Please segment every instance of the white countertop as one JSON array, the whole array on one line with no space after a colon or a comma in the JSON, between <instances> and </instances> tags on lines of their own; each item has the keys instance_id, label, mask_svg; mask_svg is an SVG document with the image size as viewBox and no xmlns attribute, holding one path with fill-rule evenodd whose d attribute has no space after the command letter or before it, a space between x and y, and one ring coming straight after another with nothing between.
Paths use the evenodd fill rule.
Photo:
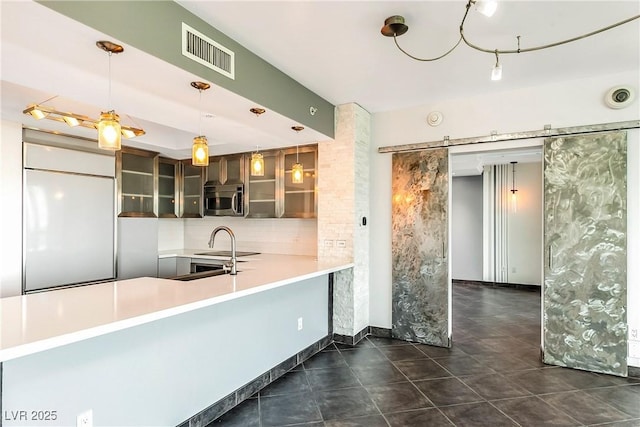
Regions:
<instances>
[{"instance_id":1,"label":"white countertop","mask_svg":"<svg viewBox=\"0 0 640 427\"><path fill-rule=\"evenodd\" d=\"M238 276L222 275L187 281L179 281L146 277L51 291L0 299L0 362L31 354L197 309L347 268L354 266L351 260L337 259L319 259L309 256L261 254L242 258L238 265ZM204 252L204 250L161 251L160 257L176 256L221 259L228 258L195 256L193 252Z\"/></svg>"}]
</instances>

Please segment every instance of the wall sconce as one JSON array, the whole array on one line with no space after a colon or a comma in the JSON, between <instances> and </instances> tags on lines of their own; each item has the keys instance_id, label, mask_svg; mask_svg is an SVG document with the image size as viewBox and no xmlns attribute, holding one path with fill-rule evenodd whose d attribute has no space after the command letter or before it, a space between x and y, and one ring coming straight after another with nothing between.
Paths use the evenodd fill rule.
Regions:
<instances>
[{"instance_id":1,"label":"wall sconce","mask_svg":"<svg viewBox=\"0 0 640 427\"><path fill-rule=\"evenodd\" d=\"M515 161L511 161L513 162L510 162L512 166L512 187L510 191L512 192L511 201L512 210L514 213L517 212L517 194L516 196L517 191L515 179L515 165L519 162Z\"/></svg>"},{"instance_id":2,"label":"wall sconce","mask_svg":"<svg viewBox=\"0 0 640 427\"><path fill-rule=\"evenodd\" d=\"M202 95L202 91L210 88L210 84L203 82L191 82L192 87L198 90L199 94L199 136L194 137L192 148L192 166L200 166L204 167L209 165L209 154L207 140L206 136L202 135L201 125L202 121L201 101Z\"/></svg>"},{"instance_id":3,"label":"wall sconce","mask_svg":"<svg viewBox=\"0 0 640 427\"><path fill-rule=\"evenodd\" d=\"M299 147L297 143L296 148L296 163L292 167L292 183L297 184L302 184L304 181L304 170L303 166L299 161ZM304 126L294 126L290 129L295 130L298 135L300 131L304 130Z\"/></svg>"},{"instance_id":4,"label":"wall sconce","mask_svg":"<svg viewBox=\"0 0 640 427\"><path fill-rule=\"evenodd\" d=\"M252 176L264 176L264 159L262 154L258 152L259 146L256 147L256 152L252 153L251 159L250 170Z\"/></svg>"}]
</instances>

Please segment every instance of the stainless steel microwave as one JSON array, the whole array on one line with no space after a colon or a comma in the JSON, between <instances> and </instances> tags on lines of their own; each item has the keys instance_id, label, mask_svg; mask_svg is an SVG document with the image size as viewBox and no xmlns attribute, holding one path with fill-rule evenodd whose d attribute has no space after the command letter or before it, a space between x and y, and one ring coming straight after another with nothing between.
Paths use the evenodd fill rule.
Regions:
<instances>
[{"instance_id":1,"label":"stainless steel microwave","mask_svg":"<svg viewBox=\"0 0 640 427\"><path fill-rule=\"evenodd\" d=\"M231 184L223 185L206 183L204 187L204 216L244 216L244 184Z\"/></svg>"}]
</instances>

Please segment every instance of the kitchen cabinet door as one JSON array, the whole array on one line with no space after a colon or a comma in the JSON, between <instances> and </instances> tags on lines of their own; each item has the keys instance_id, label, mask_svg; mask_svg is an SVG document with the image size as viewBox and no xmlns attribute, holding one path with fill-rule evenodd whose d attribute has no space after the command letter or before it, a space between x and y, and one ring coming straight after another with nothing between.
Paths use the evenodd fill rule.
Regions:
<instances>
[{"instance_id":1,"label":"kitchen cabinet door","mask_svg":"<svg viewBox=\"0 0 640 427\"><path fill-rule=\"evenodd\" d=\"M253 218L273 218L277 216L278 184L278 157L276 152L263 153L264 159L264 176L251 176L249 171L247 191L245 199L246 216ZM248 164L250 161L250 156L246 156L247 170L251 171Z\"/></svg>"},{"instance_id":2,"label":"kitchen cabinet door","mask_svg":"<svg viewBox=\"0 0 640 427\"><path fill-rule=\"evenodd\" d=\"M244 155L235 155L231 156L225 156L225 171L226 175L225 184L240 184L244 183L244 170L245 166Z\"/></svg>"},{"instance_id":3,"label":"kitchen cabinet door","mask_svg":"<svg viewBox=\"0 0 640 427\"><path fill-rule=\"evenodd\" d=\"M296 149L288 149L284 156L284 179L283 186L284 190L283 217L308 218L315 218L317 202L316 181L317 150L315 146L313 147L300 147L296 153ZM292 168L295 163L301 163L303 166L303 183L292 183Z\"/></svg>"},{"instance_id":4,"label":"kitchen cabinet door","mask_svg":"<svg viewBox=\"0 0 640 427\"><path fill-rule=\"evenodd\" d=\"M207 171L207 175L206 179L208 183L219 185L220 184L241 184L245 182L245 162L243 154L239 154L235 155L230 155L210 157L210 162Z\"/></svg>"},{"instance_id":5,"label":"kitchen cabinet door","mask_svg":"<svg viewBox=\"0 0 640 427\"><path fill-rule=\"evenodd\" d=\"M179 170L178 161L170 159L159 158L158 171L158 216L162 218L176 218L179 213L178 211L179 203L177 203L179 192L179 178L178 180Z\"/></svg>"},{"instance_id":6,"label":"kitchen cabinet door","mask_svg":"<svg viewBox=\"0 0 640 427\"><path fill-rule=\"evenodd\" d=\"M118 208L119 216L126 217L156 217L156 200L155 196L157 188L157 183L156 179L158 164L156 153L133 149L126 147L117 152L116 172L119 178L118 182L119 204Z\"/></svg>"},{"instance_id":7,"label":"kitchen cabinet door","mask_svg":"<svg viewBox=\"0 0 640 427\"><path fill-rule=\"evenodd\" d=\"M204 182L205 176L203 167L195 166L191 165L191 160L186 160L181 162L182 166L182 210L181 217L186 218L202 218L203 214L202 203Z\"/></svg>"},{"instance_id":8,"label":"kitchen cabinet door","mask_svg":"<svg viewBox=\"0 0 640 427\"><path fill-rule=\"evenodd\" d=\"M545 259L543 302L543 351L545 363L622 376L627 376L627 250L626 245L627 233L626 132L611 132L601 134L551 138L544 142L544 225Z\"/></svg>"}]
</instances>

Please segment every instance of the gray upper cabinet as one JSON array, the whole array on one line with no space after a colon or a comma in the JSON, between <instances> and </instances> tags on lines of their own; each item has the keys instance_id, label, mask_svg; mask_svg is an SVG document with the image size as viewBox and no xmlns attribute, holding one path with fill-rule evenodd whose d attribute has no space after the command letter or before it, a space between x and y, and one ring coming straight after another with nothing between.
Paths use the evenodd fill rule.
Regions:
<instances>
[{"instance_id":1,"label":"gray upper cabinet","mask_svg":"<svg viewBox=\"0 0 640 427\"><path fill-rule=\"evenodd\" d=\"M158 161L158 217L163 218L178 218L180 205L179 201L180 187L180 174L179 161L160 157Z\"/></svg>"},{"instance_id":2,"label":"gray upper cabinet","mask_svg":"<svg viewBox=\"0 0 640 427\"><path fill-rule=\"evenodd\" d=\"M156 205L158 161L156 153L126 147L116 153L116 175L118 179L118 215L122 217L156 217L157 209Z\"/></svg>"},{"instance_id":3,"label":"gray upper cabinet","mask_svg":"<svg viewBox=\"0 0 640 427\"><path fill-rule=\"evenodd\" d=\"M190 159L181 161L159 157L158 153L125 147L116 153L116 170L118 181L118 214L122 217L201 218L203 214L202 210L203 190L206 174L206 169L198 166L193 166Z\"/></svg>"},{"instance_id":4,"label":"gray upper cabinet","mask_svg":"<svg viewBox=\"0 0 640 427\"><path fill-rule=\"evenodd\" d=\"M245 182L245 156L242 154L237 154L233 155L230 155L211 157L207 171L206 181L212 184L241 184Z\"/></svg>"},{"instance_id":5,"label":"gray upper cabinet","mask_svg":"<svg viewBox=\"0 0 640 427\"><path fill-rule=\"evenodd\" d=\"M182 173L182 178L181 217L186 218L202 218L203 214L203 190L205 179L205 168L198 166L193 166L190 159L181 161Z\"/></svg>"},{"instance_id":6,"label":"gray upper cabinet","mask_svg":"<svg viewBox=\"0 0 640 427\"><path fill-rule=\"evenodd\" d=\"M300 146L297 153L295 148L262 152L265 164L265 176L250 176L250 155L246 155L245 164L246 172L245 204L246 216L252 218L315 218L317 214L317 183L316 179L317 145ZM292 166L297 162L302 163L304 170L303 182L293 184L292 179Z\"/></svg>"},{"instance_id":7,"label":"gray upper cabinet","mask_svg":"<svg viewBox=\"0 0 640 427\"><path fill-rule=\"evenodd\" d=\"M295 218L316 218L317 201L316 180L317 146L305 146L298 149L289 149L284 152L284 175L283 188L284 192L283 209L282 217ZM303 183L292 183L292 168L295 163L301 163L303 166Z\"/></svg>"},{"instance_id":8,"label":"gray upper cabinet","mask_svg":"<svg viewBox=\"0 0 640 427\"><path fill-rule=\"evenodd\" d=\"M263 152L264 166L264 176L252 176L250 172L250 157L248 154L246 160L247 180L248 185L245 189L245 208L246 216L252 218L274 218L278 216L280 201L278 196L279 192L279 186L278 173L280 169L278 166L279 156L277 151Z\"/></svg>"}]
</instances>

